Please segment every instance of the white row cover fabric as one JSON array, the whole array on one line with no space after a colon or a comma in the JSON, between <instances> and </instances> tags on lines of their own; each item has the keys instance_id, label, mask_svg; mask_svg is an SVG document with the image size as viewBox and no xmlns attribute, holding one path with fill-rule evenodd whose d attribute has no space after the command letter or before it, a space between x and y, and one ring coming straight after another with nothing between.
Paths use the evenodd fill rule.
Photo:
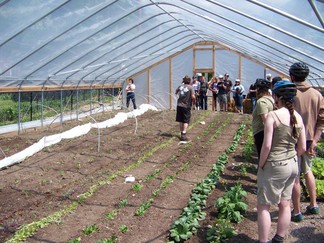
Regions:
<instances>
[{"instance_id":1,"label":"white row cover fabric","mask_svg":"<svg viewBox=\"0 0 324 243\"><path fill-rule=\"evenodd\" d=\"M70 85L113 84L133 75L198 42L214 42L227 49L239 53L280 73L286 73L291 64L298 61L306 62L310 67L311 72L309 78L323 81L324 33L323 24L324 3L320 0L288 0L282 1L262 0L200 0L142 0L138 1L122 0L31 0L27 1L15 0L0 1L0 87L46 86L57 85L61 86ZM212 66L209 59L203 61L204 66Z\"/></svg>"},{"instance_id":2,"label":"white row cover fabric","mask_svg":"<svg viewBox=\"0 0 324 243\"><path fill-rule=\"evenodd\" d=\"M46 147L59 143L62 139L71 139L82 136L86 134L93 128L98 128L100 129L112 127L122 123L129 118L135 118L135 117L143 114L149 110L157 111L157 108L151 105L147 104L143 104L138 107L140 108L133 111L125 113L123 112L118 113L115 117L102 122L96 124L90 123L82 125L77 126L67 131L57 134L44 137L37 142L25 149L13 155L0 160L0 169L4 168L23 161L27 158L32 156Z\"/></svg>"}]
</instances>

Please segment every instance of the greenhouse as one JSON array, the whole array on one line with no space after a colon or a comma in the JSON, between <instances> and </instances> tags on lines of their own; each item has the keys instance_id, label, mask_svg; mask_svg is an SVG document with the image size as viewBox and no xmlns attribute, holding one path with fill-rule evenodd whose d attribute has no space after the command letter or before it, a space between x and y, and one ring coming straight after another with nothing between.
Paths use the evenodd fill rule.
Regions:
<instances>
[{"instance_id":1,"label":"greenhouse","mask_svg":"<svg viewBox=\"0 0 324 243\"><path fill-rule=\"evenodd\" d=\"M324 0L162 0L0 0L0 155L1 188L0 211L0 242L218 242L207 239L207 227L215 228L215 221L206 222L203 230L198 233L199 226L196 220L181 226L185 232L178 235L174 228L183 220L175 221L188 201L192 189L202 182L202 178L215 172L215 161L231 161L234 180L224 185L218 179L218 184L226 190L236 181L246 177L245 170L256 181L251 164L244 167L241 162L253 161L252 157L246 158L249 148L243 147L251 141L251 108L249 96L249 87L259 79L265 79L269 76L290 80L289 67L296 62L305 63L309 68L308 83L324 95ZM200 75L208 81L227 74L233 82L238 79L244 88L244 117L236 113L233 99L231 112L213 112L209 102L207 111L192 110L192 119L189 127L193 143L203 151L198 152L192 147L175 142L179 128L175 120L177 101L176 91L186 75L193 79ZM234 238L234 242L255 242L256 221L240 225L248 238ZM126 89L131 78L134 82L137 108L128 101ZM317 219L316 226L313 237L320 242L324 241L323 223ZM302 232L290 235L287 242L303 242L310 233ZM195 213L200 220L208 216L203 210ZM139 219L148 209L153 215ZM216 151L212 159L208 151ZM256 200L252 188L250 198ZM188 167L192 172L184 175ZM108 191L104 199L99 197L107 192L103 189ZM191 184L182 185L175 181ZM151 196L146 195L149 187ZM10 205L14 198L16 205ZM183 197L178 195L183 189ZM211 103L211 91L208 96Z\"/></svg>"},{"instance_id":2,"label":"greenhouse","mask_svg":"<svg viewBox=\"0 0 324 243\"><path fill-rule=\"evenodd\" d=\"M138 104L148 103L164 109L174 109L176 104L173 95L175 89L185 75L192 76L196 73L203 73L208 77L228 73L232 80L241 79L246 91L255 80L269 73L273 76L288 76L288 67L295 62L306 62L310 68L309 82L314 86L323 87L323 2L311 0L307 1L260 1L254 0L240 1L77 1L28 1L11 0L1 2L0 16L2 33L0 40L0 89L2 93L17 93L14 97L31 103L21 109L21 118L29 109L40 110L50 106L49 99L61 100L61 107L56 111L62 113L65 109L76 110L79 103L97 106L118 95L127 78L133 77L137 87ZM2 114L11 113L5 109ZM19 113L11 111L15 116Z\"/></svg>"}]
</instances>

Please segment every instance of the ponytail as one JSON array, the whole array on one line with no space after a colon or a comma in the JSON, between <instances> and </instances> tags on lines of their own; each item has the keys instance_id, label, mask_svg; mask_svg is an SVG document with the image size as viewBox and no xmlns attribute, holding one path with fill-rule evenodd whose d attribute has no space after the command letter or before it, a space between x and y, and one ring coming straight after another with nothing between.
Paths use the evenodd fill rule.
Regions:
<instances>
[{"instance_id":1,"label":"ponytail","mask_svg":"<svg viewBox=\"0 0 324 243\"><path fill-rule=\"evenodd\" d=\"M292 100L290 99L286 99L282 98L283 102L284 100L285 107L289 110L290 116L290 124L293 128L293 134L292 134L294 138L297 138L298 136L296 127L297 121L296 117L294 113L294 109L292 104Z\"/></svg>"}]
</instances>

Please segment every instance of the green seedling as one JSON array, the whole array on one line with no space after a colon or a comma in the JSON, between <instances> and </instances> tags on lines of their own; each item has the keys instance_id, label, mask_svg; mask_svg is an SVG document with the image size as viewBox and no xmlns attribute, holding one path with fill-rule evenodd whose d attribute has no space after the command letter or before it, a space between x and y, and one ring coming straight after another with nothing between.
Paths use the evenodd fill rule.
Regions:
<instances>
[{"instance_id":1,"label":"green seedling","mask_svg":"<svg viewBox=\"0 0 324 243\"><path fill-rule=\"evenodd\" d=\"M128 202L128 200L126 199L124 199L120 201L118 205L119 208L123 208L127 206Z\"/></svg>"},{"instance_id":2,"label":"green seedling","mask_svg":"<svg viewBox=\"0 0 324 243\"><path fill-rule=\"evenodd\" d=\"M118 238L117 237L113 235L112 237L108 239L104 239L96 241L96 243L116 243Z\"/></svg>"},{"instance_id":3,"label":"green seedling","mask_svg":"<svg viewBox=\"0 0 324 243\"><path fill-rule=\"evenodd\" d=\"M81 241L81 237L77 237L79 238L75 238L68 241L68 243L80 243Z\"/></svg>"},{"instance_id":4,"label":"green seedling","mask_svg":"<svg viewBox=\"0 0 324 243\"><path fill-rule=\"evenodd\" d=\"M245 176L247 175L247 167L245 165L241 165L240 170L239 170L242 175Z\"/></svg>"},{"instance_id":5,"label":"green seedling","mask_svg":"<svg viewBox=\"0 0 324 243\"><path fill-rule=\"evenodd\" d=\"M135 216L143 216L148 208L150 208L151 204L152 206L153 200L151 197L147 202L142 203L139 208L135 211Z\"/></svg>"},{"instance_id":6,"label":"green seedling","mask_svg":"<svg viewBox=\"0 0 324 243\"><path fill-rule=\"evenodd\" d=\"M86 228L82 230L82 233L86 235L89 235L99 230L97 226L95 224L93 225L87 226Z\"/></svg>"},{"instance_id":7,"label":"green seedling","mask_svg":"<svg viewBox=\"0 0 324 243\"><path fill-rule=\"evenodd\" d=\"M118 214L118 210L113 210L113 211L106 214L105 213L105 218L109 220L113 220Z\"/></svg>"},{"instance_id":8,"label":"green seedling","mask_svg":"<svg viewBox=\"0 0 324 243\"><path fill-rule=\"evenodd\" d=\"M120 232L125 233L128 231L128 227L125 225L121 225L119 228Z\"/></svg>"},{"instance_id":9,"label":"green seedling","mask_svg":"<svg viewBox=\"0 0 324 243\"><path fill-rule=\"evenodd\" d=\"M225 219L217 219L213 224L207 231L207 238L208 242L214 243L223 242L227 242L227 240L236 235L237 235L237 233L234 229L229 220Z\"/></svg>"},{"instance_id":10,"label":"green seedling","mask_svg":"<svg viewBox=\"0 0 324 243\"><path fill-rule=\"evenodd\" d=\"M132 189L137 192L141 190L143 186L144 185L142 185L138 183L134 184L133 183Z\"/></svg>"}]
</instances>

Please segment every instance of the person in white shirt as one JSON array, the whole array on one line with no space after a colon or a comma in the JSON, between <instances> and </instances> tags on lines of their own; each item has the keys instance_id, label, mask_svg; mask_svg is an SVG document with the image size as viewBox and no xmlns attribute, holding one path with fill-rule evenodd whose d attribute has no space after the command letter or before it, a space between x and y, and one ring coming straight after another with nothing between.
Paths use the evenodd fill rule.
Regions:
<instances>
[{"instance_id":1,"label":"person in white shirt","mask_svg":"<svg viewBox=\"0 0 324 243\"><path fill-rule=\"evenodd\" d=\"M243 86L242 84L241 86L241 80L236 78L235 83L232 88L233 97L235 102L235 105L238 113L243 114L243 94L245 90Z\"/></svg>"},{"instance_id":2,"label":"person in white shirt","mask_svg":"<svg viewBox=\"0 0 324 243\"><path fill-rule=\"evenodd\" d=\"M127 85L125 90L127 91L126 102L126 106L128 109L130 101L131 100L133 104L133 108L136 109L137 109L135 98L135 94L134 91L136 87L135 86L134 82L132 78L129 78L128 81L128 85Z\"/></svg>"}]
</instances>

